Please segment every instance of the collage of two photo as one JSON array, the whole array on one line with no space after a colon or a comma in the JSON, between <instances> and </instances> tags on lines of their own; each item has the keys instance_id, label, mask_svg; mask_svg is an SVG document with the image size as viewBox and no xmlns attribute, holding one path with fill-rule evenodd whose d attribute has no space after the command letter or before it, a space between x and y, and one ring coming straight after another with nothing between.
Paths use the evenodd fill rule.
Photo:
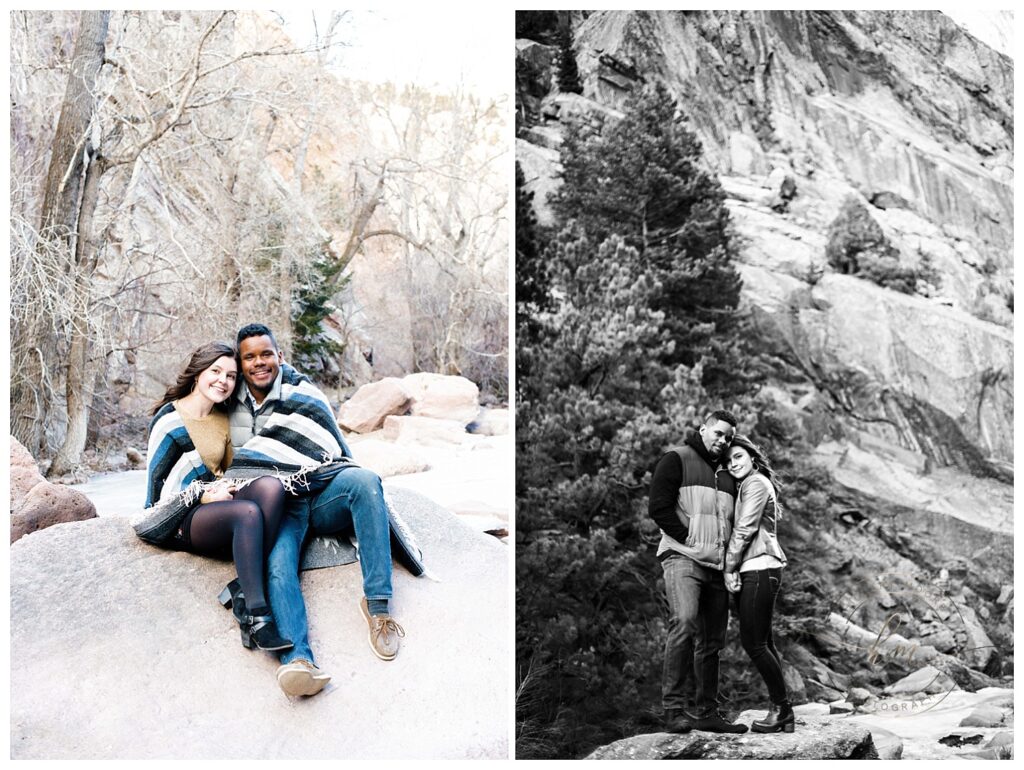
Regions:
<instances>
[{"instance_id":1,"label":"collage of two photo","mask_svg":"<svg viewBox=\"0 0 1024 770\"><path fill-rule=\"evenodd\" d=\"M1014 13L1006 11L388 9L371 10L25 10L9 12L10 759L528 760L671 759L1013 759L1014 712L1013 143Z\"/></svg>"}]
</instances>

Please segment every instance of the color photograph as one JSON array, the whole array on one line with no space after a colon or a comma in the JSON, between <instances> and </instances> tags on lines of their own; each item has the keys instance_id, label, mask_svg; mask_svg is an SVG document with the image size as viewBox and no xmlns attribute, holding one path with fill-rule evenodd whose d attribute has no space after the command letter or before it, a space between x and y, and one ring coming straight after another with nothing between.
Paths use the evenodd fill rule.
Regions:
<instances>
[{"instance_id":1,"label":"color photograph","mask_svg":"<svg viewBox=\"0 0 1024 770\"><path fill-rule=\"evenodd\" d=\"M11 407L10 710L12 759L507 759L510 755L512 433L509 391L511 69L490 14L383 9L375 11L13 11L10 15L10 403Z\"/></svg>"}]
</instances>

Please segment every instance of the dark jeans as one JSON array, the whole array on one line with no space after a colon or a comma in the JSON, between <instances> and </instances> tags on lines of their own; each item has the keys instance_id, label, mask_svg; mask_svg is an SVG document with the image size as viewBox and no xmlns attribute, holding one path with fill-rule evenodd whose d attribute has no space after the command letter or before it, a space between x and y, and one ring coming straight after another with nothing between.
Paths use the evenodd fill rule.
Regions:
<instances>
[{"instance_id":1,"label":"dark jeans","mask_svg":"<svg viewBox=\"0 0 1024 770\"><path fill-rule=\"evenodd\" d=\"M782 568L741 572L741 588L738 600L741 644L766 683L771 703L780 704L789 698L783 675L781 657L775 648L772 631L772 619L775 602L781 586Z\"/></svg>"},{"instance_id":2,"label":"dark jeans","mask_svg":"<svg viewBox=\"0 0 1024 770\"><path fill-rule=\"evenodd\" d=\"M662 692L664 709L683 709L686 705L687 684L692 675L694 683L696 716L707 716L718 709L719 654L725 642L728 619L728 596L721 571L704 567L685 556L673 553L662 561L670 613L663 665Z\"/></svg>"}]
</instances>

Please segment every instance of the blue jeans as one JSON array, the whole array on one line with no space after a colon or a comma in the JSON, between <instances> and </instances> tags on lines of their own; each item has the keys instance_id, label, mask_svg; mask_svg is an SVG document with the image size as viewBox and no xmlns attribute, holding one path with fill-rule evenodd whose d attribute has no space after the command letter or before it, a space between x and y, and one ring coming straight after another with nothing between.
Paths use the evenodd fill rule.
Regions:
<instances>
[{"instance_id":1,"label":"blue jeans","mask_svg":"<svg viewBox=\"0 0 1024 770\"><path fill-rule=\"evenodd\" d=\"M309 645L307 616L299 582L299 567L303 545L308 533L323 535L354 533L358 541L364 593L367 599L390 599L392 595L390 533L387 511L380 478L374 472L354 466L339 472L322 492L290 501L279 529L277 539L268 559L268 590L271 607L281 635L293 642L294 647L280 654L282 664L300 658L315 662Z\"/></svg>"},{"instance_id":2,"label":"blue jeans","mask_svg":"<svg viewBox=\"0 0 1024 770\"><path fill-rule=\"evenodd\" d=\"M664 653L662 692L664 709L685 709L688 681L695 680L695 716L702 717L714 713L718 709L719 654L725 643L728 618L728 596L721 571L707 568L680 554L671 554L662 561L670 614Z\"/></svg>"}]
</instances>

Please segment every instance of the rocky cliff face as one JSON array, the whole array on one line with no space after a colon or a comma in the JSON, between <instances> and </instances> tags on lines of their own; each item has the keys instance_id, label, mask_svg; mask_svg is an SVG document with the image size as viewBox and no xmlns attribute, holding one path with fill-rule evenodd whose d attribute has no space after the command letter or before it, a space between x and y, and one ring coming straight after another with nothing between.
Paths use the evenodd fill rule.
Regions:
<instances>
[{"instance_id":1,"label":"rocky cliff face","mask_svg":"<svg viewBox=\"0 0 1024 770\"><path fill-rule=\"evenodd\" d=\"M961 585L946 595L978 609L978 618L951 632L964 642L970 624L986 628L1003 654L1012 654L1012 607L982 597L1012 579L1012 526L1013 398L1013 64L937 12L587 12L573 15L575 51L585 87L582 96L519 89L522 122L516 149L541 223L554 223L545 198L558 184L561 127L566 121L598 112L613 116L634 88L656 79L668 85L703 143L708 163L723 182L740 250L743 300L780 364L765 390L815 447L815 459L830 469L859 521L814 535L832 542L834 587L853 608L863 581L850 573L849 556L870 572L897 562L916 585L951 562L976 566L990 584ZM522 40L516 42L519 67L543 70L552 49ZM910 636L939 633L920 621ZM876 622L899 603L880 602Z\"/></svg>"},{"instance_id":2,"label":"rocky cliff face","mask_svg":"<svg viewBox=\"0 0 1024 770\"><path fill-rule=\"evenodd\" d=\"M597 12L577 19L576 52L585 85L583 97L549 94L537 108L542 122L521 132L518 152L543 220L551 222L543 200L557 182L559 125L568 115L618 107L641 80L662 79L674 91L725 187L742 255L745 302L786 359L814 384L812 390L782 386L780 396L804 414L820 408L836 417L826 427L849 444L874 449L886 444L904 451L892 459L912 467L953 467L964 474L1008 478L1012 461L1012 177L1012 60L987 48L938 12ZM855 267L829 256L844 235L841 210L852 199L881 231L895 268L919 277L909 294L879 287ZM549 57L521 41L517 56L540 67Z\"/></svg>"}]
</instances>

